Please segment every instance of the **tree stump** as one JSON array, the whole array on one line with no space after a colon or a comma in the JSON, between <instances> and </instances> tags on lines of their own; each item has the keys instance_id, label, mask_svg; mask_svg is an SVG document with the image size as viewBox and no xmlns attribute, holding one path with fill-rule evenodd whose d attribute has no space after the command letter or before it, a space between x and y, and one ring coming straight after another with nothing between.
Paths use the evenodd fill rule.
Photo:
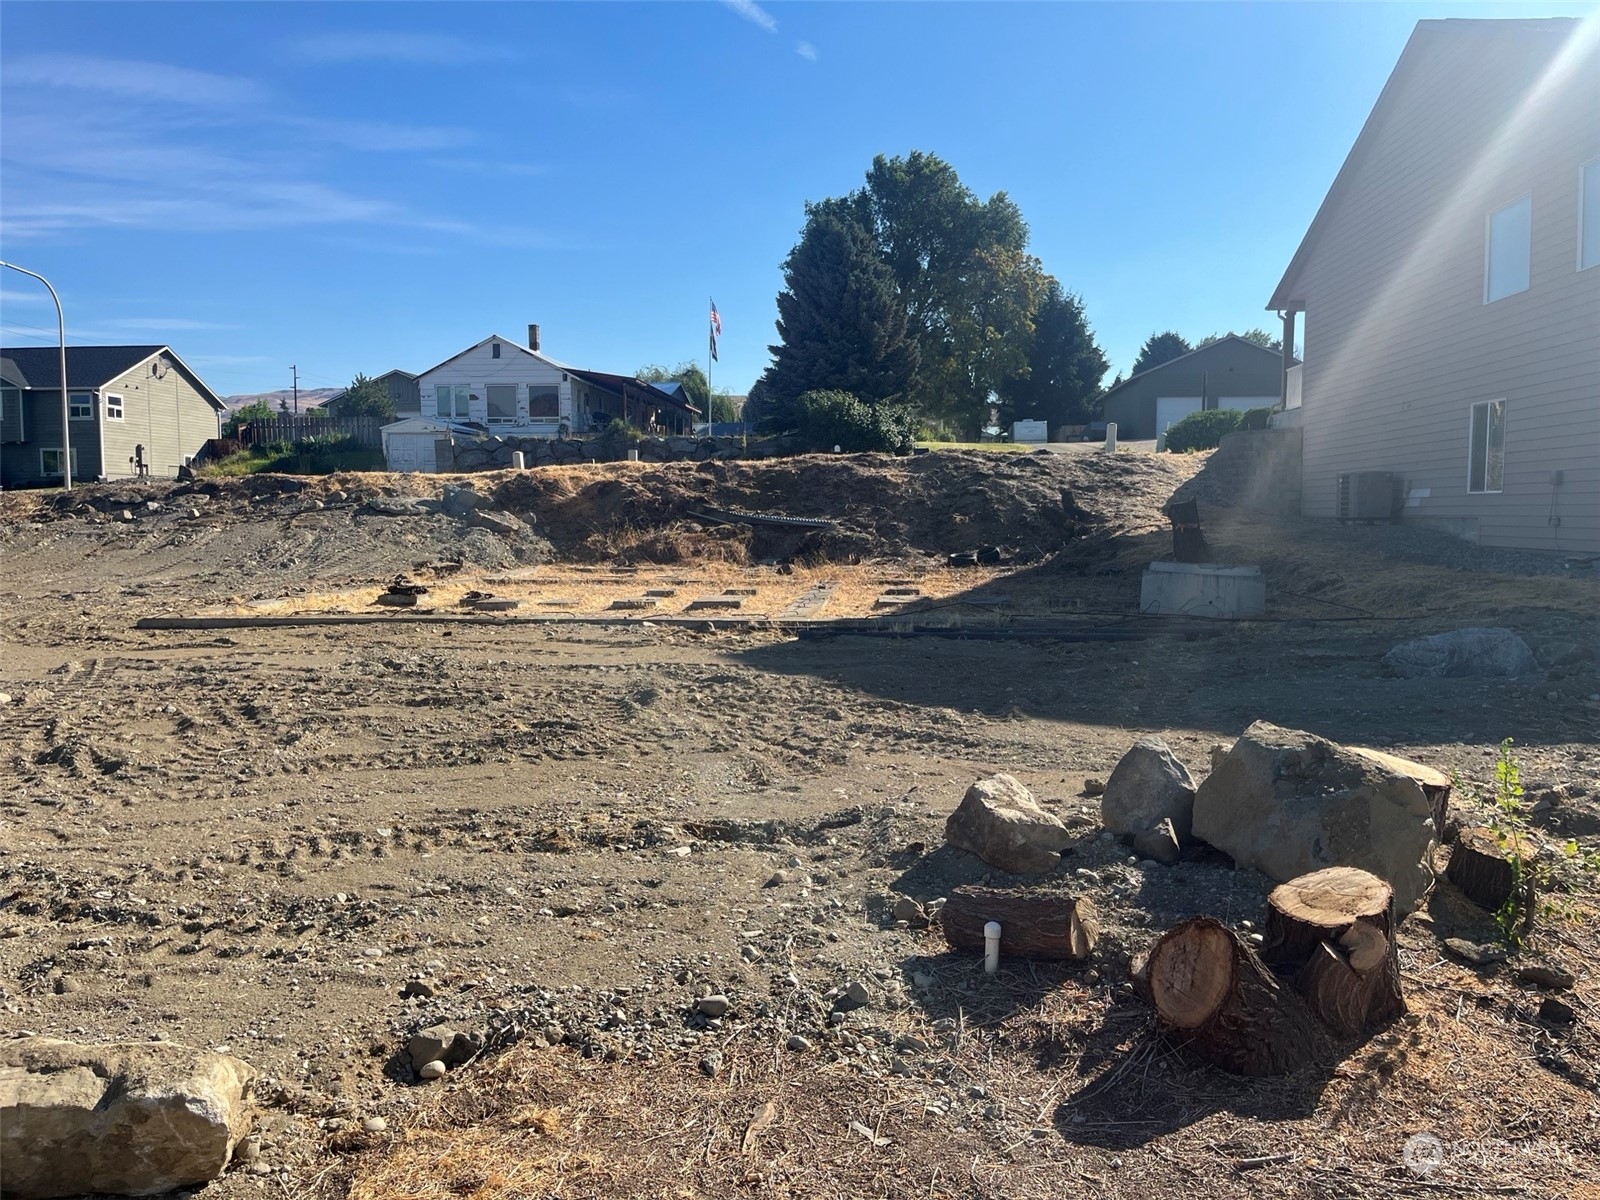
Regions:
<instances>
[{"instance_id":1,"label":"tree stump","mask_svg":"<svg viewBox=\"0 0 1600 1200\"><path fill-rule=\"evenodd\" d=\"M1221 922L1209 917L1194 917L1178 925L1157 940L1143 966L1143 981L1162 1022L1174 1032L1189 1037L1188 1046L1213 1064L1234 1073L1255 1076L1286 1074L1318 1057L1318 1028L1300 997L1268 971L1251 949Z\"/></svg>"},{"instance_id":2,"label":"tree stump","mask_svg":"<svg viewBox=\"0 0 1600 1200\"><path fill-rule=\"evenodd\" d=\"M1385 752L1362 747L1347 747L1356 753L1382 766L1412 779L1422 790L1431 807L1437 835L1441 843L1451 841L1450 819L1448 809L1452 786L1451 776L1426 765Z\"/></svg>"},{"instance_id":3,"label":"tree stump","mask_svg":"<svg viewBox=\"0 0 1600 1200\"><path fill-rule=\"evenodd\" d=\"M940 923L947 941L955 948L984 949L984 924L995 920L1001 925L1001 955L1028 958L1081 960L1092 954L1099 937L1099 923L1092 903L1086 899L1034 889L992 889L966 886L954 889L940 913Z\"/></svg>"},{"instance_id":4,"label":"tree stump","mask_svg":"<svg viewBox=\"0 0 1600 1200\"><path fill-rule=\"evenodd\" d=\"M1463 830L1452 848L1445 877L1477 905L1491 912L1498 912L1511 896L1516 880L1511 847L1502 844L1494 830L1482 827Z\"/></svg>"},{"instance_id":5,"label":"tree stump","mask_svg":"<svg viewBox=\"0 0 1600 1200\"><path fill-rule=\"evenodd\" d=\"M1277 887L1269 896L1263 959L1281 975L1291 979L1314 1013L1339 1034L1347 1037L1366 1033L1388 1024L1406 1012L1399 979L1398 957L1393 935L1393 889L1368 871L1336 866L1303 876Z\"/></svg>"}]
</instances>

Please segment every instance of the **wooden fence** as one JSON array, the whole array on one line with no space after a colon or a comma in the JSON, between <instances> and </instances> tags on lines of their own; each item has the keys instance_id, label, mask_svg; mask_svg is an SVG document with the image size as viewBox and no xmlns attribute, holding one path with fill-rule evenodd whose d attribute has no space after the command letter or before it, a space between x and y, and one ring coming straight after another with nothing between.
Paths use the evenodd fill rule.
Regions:
<instances>
[{"instance_id":1,"label":"wooden fence","mask_svg":"<svg viewBox=\"0 0 1600 1200\"><path fill-rule=\"evenodd\" d=\"M381 428L386 422L380 418L364 416L352 417L317 416L284 413L267 420L259 420L240 424L234 436L246 447L285 443L295 443L314 438L349 437L363 447L382 448Z\"/></svg>"}]
</instances>

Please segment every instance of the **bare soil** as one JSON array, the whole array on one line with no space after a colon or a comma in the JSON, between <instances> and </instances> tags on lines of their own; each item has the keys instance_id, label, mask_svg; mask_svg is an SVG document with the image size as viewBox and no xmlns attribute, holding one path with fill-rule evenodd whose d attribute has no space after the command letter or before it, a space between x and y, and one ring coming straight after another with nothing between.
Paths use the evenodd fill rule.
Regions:
<instances>
[{"instance_id":1,"label":"bare soil","mask_svg":"<svg viewBox=\"0 0 1600 1200\"><path fill-rule=\"evenodd\" d=\"M384 516L373 498L436 500L455 479L379 476L104 487L0 497L0 1028L90 1041L160 1037L233 1051L261 1072L262 1155L205 1190L216 1197L833 1196L1153 1196L1203 1188L1217 1196L1600 1195L1594 879L1546 849L1565 887L1530 948L1508 964L1474 968L1442 949L1445 937L1493 941L1493 922L1444 883L1399 934L1409 1018L1313 1071L1271 1082L1237 1080L1195 1063L1156 1031L1126 982L1126 961L1164 928L1195 912L1259 926L1269 881L1212 853L1157 867L1100 834L1093 790L1137 735L1159 733L1200 777L1212 746L1260 718L1412 757L1457 775L1462 820L1482 819L1500 739L1515 737L1539 839L1600 849L1600 684L1593 575L1398 529L1341 528L1205 506L1206 533L1230 560L1263 565L1270 618L1200 636L1167 636L1133 617L1142 567L1171 548L1160 506L1202 458L936 454L915 459L571 468L471 479L493 506L532 524L503 534L433 510ZM527 598L685 578L787 596L796 579L833 578L861 612L892 578L931 580L925 614L971 636L808 636L762 624L408 623L140 632L140 616L359 608L400 572L433 580L442 608L464 584L518 576ZM960 883L1017 883L942 845L943 822L974 778L1012 772L1082 836L1044 886L1094 896L1107 936L1088 965L1006 963L993 979L931 931L894 921L896 898L936 899ZM1545 664L1537 679L1428 681L1387 678L1378 661L1395 641L1468 623L1516 628ZM410 1032L440 1020L485 1035L489 1050L436 1085L420 1085L403 1048ZM836 518L827 537L724 534L694 515L708 506ZM1559 962L1578 973L1572 1025L1540 1018L1541 991L1514 974L1520 962ZM1401 1148L1416 1133L1441 1138L1446 1161L1424 1176L1407 1169ZM1001 547L1010 564L951 578L946 554ZM855 981L871 1001L835 1021L838 995ZM723 1018L693 1011L708 992L729 998ZM1001 637L1031 623L1053 637Z\"/></svg>"}]
</instances>

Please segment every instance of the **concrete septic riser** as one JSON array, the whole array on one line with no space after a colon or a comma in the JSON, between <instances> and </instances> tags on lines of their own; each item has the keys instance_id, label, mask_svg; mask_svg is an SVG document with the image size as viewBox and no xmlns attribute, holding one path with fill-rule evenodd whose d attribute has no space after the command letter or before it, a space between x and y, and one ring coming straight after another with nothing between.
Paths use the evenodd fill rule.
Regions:
<instances>
[{"instance_id":1,"label":"concrete septic riser","mask_svg":"<svg viewBox=\"0 0 1600 1200\"><path fill-rule=\"evenodd\" d=\"M1141 614L1174 615L1229 619L1263 616L1265 604L1265 585L1258 567L1225 567L1202 564L1159 562L1148 567L1142 579L1140 607Z\"/></svg>"}]
</instances>

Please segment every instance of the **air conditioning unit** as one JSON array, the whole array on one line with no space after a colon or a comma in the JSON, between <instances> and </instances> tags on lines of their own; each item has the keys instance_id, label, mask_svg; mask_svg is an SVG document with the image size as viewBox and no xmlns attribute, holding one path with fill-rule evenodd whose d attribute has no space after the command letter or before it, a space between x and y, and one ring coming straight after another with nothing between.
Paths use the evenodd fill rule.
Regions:
<instances>
[{"instance_id":1,"label":"air conditioning unit","mask_svg":"<svg viewBox=\"0 0 1600 1200\"><path fill-rule=\"evenodd\" d=\"M1398 490L1396 477L1389 472L1348 472L1337 475L1336 514L1339 520L1386 521L1392 519L1397 510Z\"/></svg>"}]
</instances>

